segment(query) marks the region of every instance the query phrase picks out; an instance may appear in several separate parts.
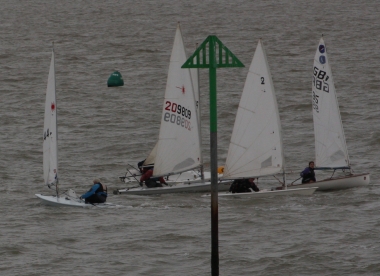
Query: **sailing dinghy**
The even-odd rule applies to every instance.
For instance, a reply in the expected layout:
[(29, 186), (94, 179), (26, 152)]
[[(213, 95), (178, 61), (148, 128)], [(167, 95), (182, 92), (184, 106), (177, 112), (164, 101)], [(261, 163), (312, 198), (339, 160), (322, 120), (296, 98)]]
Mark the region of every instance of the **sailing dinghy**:
[[(194, 169), (176, 174), (165, 175), (165, 181), (170, 184), (182, 183), (189, 184), (193, 182), (207, 181), (211, 179), (211, 172), (204, 172), (202, 154), (200, 156), (200, 166)], [(200, 140), (201, 138), (200, 117), (199, 74), (198, 69), (190, 69), (190, 75), (192, 83), (193, 94), (195, 99), (197, 116), (198, 116), (198, 124), (199, 130), (198, 134)], [(137, 182), (141, 175), (140, 170), (134, 166), (130, 164), (128, 164), (125, 175), (119, 178), (123, 183)], [(157, 149), (158, 141), (153, 149), (145, 160), (143, 166), (148, 167), (154, 165), (155, 157), (157, 153)], [(180, 27), (178, 23), (177, 31), (182, 38)], [(200, 141), (199, 147), (201, 148), (201, 140)], [(178, 68), (179, 71), (184, 69)]]
[[(224, 168), (224, 173), (223, 178), (228, 179), (241, 179), (256, 178), (266, 176), (271, 176), (282, 172), (285, 184), (285, 163), (283, 150), (280, 120), (274, 88), (264, 48), (260, 38), (247, 76), (239, 105), (230, 142), (226, 162)], [(284, 184), (284, 189), (274, 190), (260, 190), (259, 192), (237, 193), (218, 193), (222, 197), (243, 197), (262, 198), (271, 196), (290, 195), (312, 195), (316, 189), (316, 186), (304, 188), (288, 190)]]
[[(353, 174), (350, 162), (342, 123), (337, 98), (332, 72), (328, 59), (326, 46), (322, 36), (319, 42), (317, 50), (314, 59), (312, 86), (312, 98), (315, 144), (315, 160), (316, 170), (332, 170), (333, 172), (331, 177), (323, 180), (312, 183), (300, 184), (290, 186), (290, 188), (297, 187), (306, 187), (317, 186), (319, 191), (344, 189), (369, 185), (370, 177), (369, 173)], [(332, 177), (337, 170), (341, 170), (346, 173), (344, 176)]]
[[(166, 89), (159, 135), (159, 139), (156, 146), (145, 161), (145, 165), (154, 164), (153, 177), (177, 175), (186, 172), (199, 168), (202, 164), (200, 132), (195, 91), (190, 69), (182, 69), (181, 66), (186, 62), (187, 58), (179, 24), (176, 30), (170, 61)], [(114, 194), (133, 194), (140, 195), (169, 193), (190, 192), (203, 192), (210, 191), (212, 183), (199, 180), (195, 181), (183, 181), (180, 183), (171, 183), (168, 181), (169, 186), (151, 188), (141, 187), (140, 186), (127, 189), (114, 190)], [(225, 181), (219, 185), (221, 190), (228, 190), (230, 181)]]
[(105, 206), (110, 206), (114, 205), (109, 203), (97, 204), (87, 204), (77, 196), (74, 190), (70, 189), (64, 192), (60, 192), (59, 189), (57, 147), (58, 138), (57, 123), (57, 108), (55, 82), (55, 65), (54, 50), (53, 48), (49, 72), (46, 95), (44, 127), (43, 140), (43, 168), (45, 184), (51, 189), (55, 189), (55, 195), (48, 195), (36, 194), (43, 204), (47, 205), (56, 206), (85, 207), (90, 207), (95, 205), (100, 207)]

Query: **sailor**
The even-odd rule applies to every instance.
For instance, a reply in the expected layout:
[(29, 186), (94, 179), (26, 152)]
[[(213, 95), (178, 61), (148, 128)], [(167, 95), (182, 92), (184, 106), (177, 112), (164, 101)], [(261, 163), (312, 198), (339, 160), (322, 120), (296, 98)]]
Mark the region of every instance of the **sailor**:
[(252, 178), (249, 178), (248, 181), (251, 189), (256, 192), (259, 192), (260, 190), (257, 185), (256, 185), (254, 181), (256, 179)]
[(233, 193), (246, 193), (254, 191), (258, 193), (259, 189), (255, 183), (254, 180), (254, 178), (250, 178), (248, 179), (237, 179), (231, 184), (230, 189), (229, 191)]
[(143, 174), (143, 166), (146, 159), (143, 160), (139, 162), (138, 163), (138, 168), (141, 174), (142, 172)]
[(300, 174), (300, 175), (302, 178), (302, 183), (311, 183), (316, 182), (316, 179), (314, 169), (314, 161), (310, 161), (309, 163), (309, 167), (305, 168)]
[(144, 181), (147, 188), (159, 187), (163, 187), (162, 183), (163, 184), (167, 185), (163, 177), (152, 177), (153, 173), (153, 167), (148, 167), (150, 168), (143, 168), (143, 174), (140, 179), (140, 185), (141, 187)]
[(102, 184), (99, 179), (94, 179), (93, 181), (93, 185), (90, 190), (81, 196), (80, 199), (84, 199), (85, 201), (85, 203), (92, 203), (90, 204), (97, 203), (103, 203), (106, 201), (107, 195), (107, 189), (106, 185)]

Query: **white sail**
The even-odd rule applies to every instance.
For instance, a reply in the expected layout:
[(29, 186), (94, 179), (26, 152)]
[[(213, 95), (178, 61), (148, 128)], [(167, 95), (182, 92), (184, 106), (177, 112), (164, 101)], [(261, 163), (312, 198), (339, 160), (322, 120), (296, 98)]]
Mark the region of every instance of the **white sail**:
[[(196, 106), (197, 110), (198, 121), (199, 133), (199, 137), (200, 135), (200, 127), (199, 116), (200, 112), (199, 99), (199, 90), (198, 73), (197, 69), (190, 69), (193, 88)], [(158, 141), (144, 162), (143, 166), (153, 164), (155, 160), (157, 153), (157, 149)], [(202, 157), (200, 161), (202, 164)]]
[(316, 167), (331, 167), (329, 168), (345, 167), (349, 167), (349, 158), (341, 118), (331, 69), (328, 60), (326, 47), (323, 38), (321, 38), (314, 59), (314, 63), (312, 85), (312, 94), (313, 114), (315, 138)]
[(256, 177), (275, 174), (283, 170), (284, 164), (281, 130), (280, 121), (274, 88), (264, 48), (260, 40), (259, 40), (247, 77), (239, 105), (232, 134), (225, 166), (223, 178), (230, 178), (228, 179), (241, 178)]
[(54, 51), (53, 49), (52, 54), (47, 87), (46, 93), (45, 114), (44, 121), (43, 144), (43, 162), (44, 180), (46, 185), (55, 184), (58, 180), (58, 174), (57, 147), (57, 113), (56, 115), (57, 108), (56, 97), (55, 84)]
[(171, 56), (167, 81), (159, 138), (154, 165), (154, 176), (158, 176), (177, 173), (193, 169), (200, 166), (201, 155), (198, 122), (194, 91), (190, 69), (180, 69), (187, 59), (184, 45), (179, 25), (178, 24)]
[(157, 142), (152, 150), (148, 156), (145, 160), (143, 164), (145, 167), (145, 165), (149, 165), (154, 163), (157, 152), (157, 148), (158, 142)]

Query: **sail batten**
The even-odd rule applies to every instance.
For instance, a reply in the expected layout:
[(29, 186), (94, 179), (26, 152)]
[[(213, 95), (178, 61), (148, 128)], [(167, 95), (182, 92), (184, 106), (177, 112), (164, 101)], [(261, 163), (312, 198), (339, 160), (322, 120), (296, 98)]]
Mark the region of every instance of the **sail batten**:
[(230, 179), (257, 177), (277, 174), (284, 170), (284, 162), (280, 121), (275, 93), (272, 79), (264, 48), (260, 39), (259, 40), (246, 80), (237, 113), (224, 169), (223, 178)]
[(178, 24), (170, 60), (167, 82), (160, 129), (156, 155), (154, 161), (154, 176), (159, 176), (179, 173), (200, 167), (201, 163), (200, 136), (200, 130), (198, 126), (197, 105), (194, 86), (198, 84), (193, 83), (190, 69), (182, 69), (181, 66), (186, 62), (187, 58), (180, 28)]
[(315, 139), (315, 163), (317, 167), (350, 167), (348, 152), (342, 123), (339, 108), (334, 82), (330, 65), (328, 60), (327, 51), (323, 38), (321, 38), (314, 58), (314, 62), (312, 82), (312, 97), (313, 115)]

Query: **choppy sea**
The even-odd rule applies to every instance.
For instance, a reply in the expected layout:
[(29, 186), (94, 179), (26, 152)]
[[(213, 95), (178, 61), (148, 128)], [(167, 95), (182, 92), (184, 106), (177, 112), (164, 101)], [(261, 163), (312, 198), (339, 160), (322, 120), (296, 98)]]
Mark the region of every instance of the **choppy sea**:
[[(51, 193), (43, 183), (42, 170), (42, 141), (45, 94), (53, 41), (56, 55), (56, 75), (59, 145), (58, 157), (61, 188), (73, 188), (79, 193), (88, 190), (94, 177), (99, 177), (111, 190), (127, 186), (119, 181), (129, 163), (135, 164), (149, 153), (157, 140), (169, 60), (177, 22), (181, 22), (181, 27), (188, 54), (210, 34), (216, 35), (244, 64), (246, 68), (218, 69), (218, 163), (223, 166), (242, 89), (259, 37), (265, 46), (276, 92), (283, 132), (286, 164), (289, 181), (298, 178), (298, 174), (314, 156), (314, 140), (311, 98), (311, 78), (314, 53), (322, 33), (327, 45), (351, 162), (355, 172), (371, 172), (371, 182), (369, 187), (332, 192), (320, 192), (308, 197), (290, 197), (254, 200), (244, 199), (219, 199), (219, 275), (378, 275), (380, 271), (379, 213), (380, 173), (377, 159), (380, 154), (380, 100), (379, 94), (380, 42), (380, 5), (376, 0), (358, 1), (288, 1), (208, 1), (151, 1), (47, 0), (2, 1), (0, 12), (0, 151), (1, 202), (0, 207), (0, 275), (211, 275), (211, 222), (210, 199), (197, 194), (174, 194), (155, 196), (130, 196), (110, 194), (108, 201), (122, 206), (117, 208), (99, 209), (52, 208), (40, 205), (35, 193)], [(206, 170), (210, 162), (208, 72), (201, 70), (202, 147)], [(118, 88), (107, 88), (106, 84), (109, 74), (119, 69), (126, 85)]]

